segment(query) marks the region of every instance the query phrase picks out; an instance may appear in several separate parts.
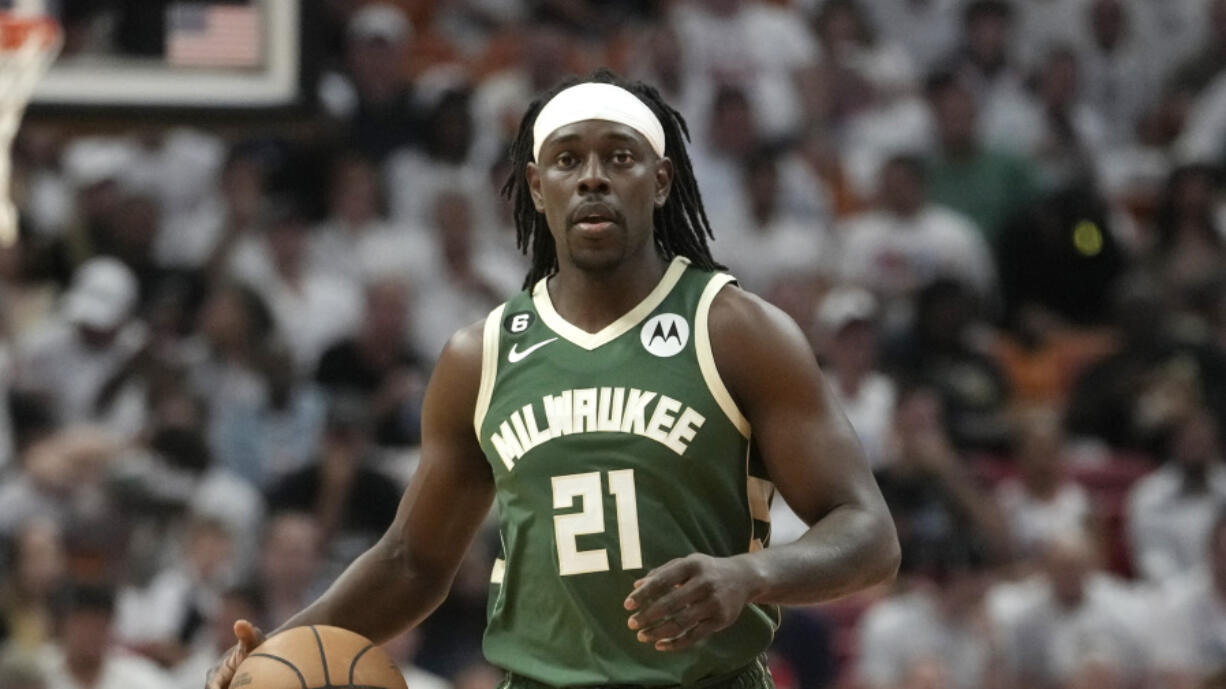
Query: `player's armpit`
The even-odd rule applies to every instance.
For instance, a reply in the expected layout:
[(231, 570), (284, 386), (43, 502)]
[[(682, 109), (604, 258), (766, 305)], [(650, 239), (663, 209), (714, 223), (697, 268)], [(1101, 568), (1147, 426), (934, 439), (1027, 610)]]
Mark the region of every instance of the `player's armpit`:
[(779, 309), (736, 287), (726, 287), (717, 296), (710, 311), (709, 330), (717, 369), (734, 400), (751, 425), (753, 441), (775, 486), (788, 504), (811, 528), (796, 544), (768, 549), (751, 557), (768, 585), (756, 602), (807, 603), (847, 593), (894, 576), (899, 558), (898, 540), (888, 510), (852, 430), (822, 376), (808, 342), (795, 322)]

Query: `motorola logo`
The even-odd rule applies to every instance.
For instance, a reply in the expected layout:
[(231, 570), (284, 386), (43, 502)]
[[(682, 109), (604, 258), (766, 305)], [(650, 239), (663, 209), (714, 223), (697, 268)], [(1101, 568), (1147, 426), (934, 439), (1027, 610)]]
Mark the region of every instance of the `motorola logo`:
[(640, 338), (645, 349), (652, 354), (659, 357), (670, 357), (682, 351), (688, 342), (690, 331), (689, 324), (682, 316), (671, 313), (661, 313), (648, 320), (641, 329)]

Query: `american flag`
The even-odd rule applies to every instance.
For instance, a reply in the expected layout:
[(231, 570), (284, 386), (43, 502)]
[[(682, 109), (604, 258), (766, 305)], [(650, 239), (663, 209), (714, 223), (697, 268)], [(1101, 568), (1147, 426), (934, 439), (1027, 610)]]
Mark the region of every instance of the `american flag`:
[(258, 8), (250, 5), (197, 3), (176, 3), (168, 8), (168, 20), (167, 59), (171, 65), (186, 67), (258, 67), (261, 63), (262, 18)]

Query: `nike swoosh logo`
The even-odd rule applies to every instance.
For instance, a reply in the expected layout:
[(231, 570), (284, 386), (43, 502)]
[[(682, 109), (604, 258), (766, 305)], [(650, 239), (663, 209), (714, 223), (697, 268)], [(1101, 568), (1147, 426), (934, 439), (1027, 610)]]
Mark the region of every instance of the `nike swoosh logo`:
[(525, 358), (536, 350), (558, 339), (557, 336), (549, 339), (538, 342), (524, 350), (517, 352), (516, 349), (518, 343), (513, 344), (508, 354), (508, 361), (515, 364)]

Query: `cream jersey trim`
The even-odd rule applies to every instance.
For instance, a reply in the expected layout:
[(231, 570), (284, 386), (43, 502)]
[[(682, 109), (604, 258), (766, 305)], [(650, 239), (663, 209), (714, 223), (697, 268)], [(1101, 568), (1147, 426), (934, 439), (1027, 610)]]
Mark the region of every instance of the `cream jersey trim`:
[(482, 362), (479, 391), (474, 410), (474, 430), (480, 442), (481, 427), (490, 404), (498, 366), (499, 342), (499, 329), (505, 304), (499, 306), (489, 313), (484, 324), (482, 339)]
[(695, 351), (699, 366), (709, 391), (727, 417), (744, 437), (749, 438), (751, 433), (750, 423), (737, 406), (719, 374), (711, 347), (708, 319), (709, 311), (716, 295), (724, 286), (734, 281), (733, 277), (725, 273), (718, 273), (712, 277), (704, 289), (700, 297), (695, 318)]
[(679, 256), (673, 259), (665, 273), (652, 291), (631, 310), (596, 333), (590, 333), (575, 326), (563, 318), (553, 307), (546, 285), (546, 279), (542, 279), (533, 287), (533, 301), (542, 322), (564, 339), (586, 350), (591, 351), (615, 339), (635, 327), (665, 299), (679, 280), (690, 262), (687, 258)]

